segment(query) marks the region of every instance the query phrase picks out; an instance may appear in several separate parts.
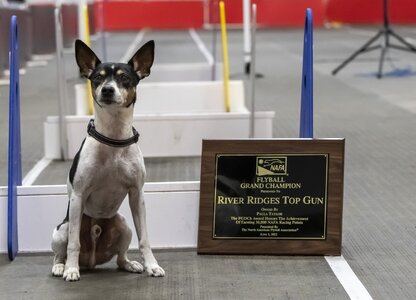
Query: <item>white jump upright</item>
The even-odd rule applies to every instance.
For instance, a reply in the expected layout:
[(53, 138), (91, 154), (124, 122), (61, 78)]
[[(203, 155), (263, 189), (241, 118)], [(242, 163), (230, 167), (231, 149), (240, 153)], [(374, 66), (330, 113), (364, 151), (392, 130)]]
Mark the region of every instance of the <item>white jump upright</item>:
[(255, 58), (256, 48), (255, 49), (256, 41), (256, 24), (257, 12), (257, 8), (256, 4), (252, 4), (252, 11), (251, 30), (252, 34), (250, 55), (251, 63), (249, 68), (250, 74), (249, 72), (250, 86), (250, 99), (251, 107), (250, 130), (250, 138), (254, 138), (255, 134), (255, 113), (256, 109), (255, 104), (255, 73), (256, 67), (255, 62), (256, 56)]
[(252, 60), (251, 57), (253, 53), (252, 48), (251, 36), (250, 23), (252, 19), (251, 17), (250, 19), (250, 0), (242, 0), (243, 4), (243, 33), (244, 39), (243, 43), (244, 47), (243, 49), (244, 57), (245, 73), (247, 74), (250, 72), (251, 68), (251, 64)]
[(99, 29), (100, 29), (101, 39), (102, 57), (103, 61), (107, 61), (107, 45), (105, 27), (105, 0), (101, 0), (100, 2), (99, 0), (99, 12), (98, 19), (100, 24)]
[(62, 23), (62, 19), (61, 6), (57, 6), (54, 11), (55, 21), (55, 27), (57, 67), (58, 84), (59, 98), (58, 104), (59, 116), (59, 148), (60, 155), (55, 159), (68, 159), (68, 145), (66, 137), (66, 124), (65, 120), (67, 101), (67, 88), (65, 74), (65, 66), (63, 56), (63, 42)]

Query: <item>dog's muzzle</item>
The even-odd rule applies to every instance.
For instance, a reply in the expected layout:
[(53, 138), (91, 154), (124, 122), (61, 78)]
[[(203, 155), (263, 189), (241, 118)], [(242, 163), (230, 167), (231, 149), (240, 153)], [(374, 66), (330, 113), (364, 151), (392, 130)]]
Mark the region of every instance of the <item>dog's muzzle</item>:
[(113, 97), (115, 93), (115, 89), (111, 86), (104, 86), (101, 91), (102, 98), (103, 97), (108, 98)]
[(115, 91), (114, 87), (106, 85), (107, 86), (103, 86), (100, 92), (100, 102), (101, 102), (108, 105), (116, 103), (115, 102)]

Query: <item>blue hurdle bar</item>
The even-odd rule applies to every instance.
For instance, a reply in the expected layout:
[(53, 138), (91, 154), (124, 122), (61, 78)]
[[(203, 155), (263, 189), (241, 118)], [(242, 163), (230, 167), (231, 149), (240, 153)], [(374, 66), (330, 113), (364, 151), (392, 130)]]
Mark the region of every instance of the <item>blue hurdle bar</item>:
[(313, 28), (312, 11), (309, 7), (306, 11), (306, 15), (304, 35), (303, 63), (302, 78), (301, 101), (300, 128), (299, 134), (299, 138), (313, 138)]
[(9, 137), (8, 160), (8, 255), (10, 260), (13, 260), (16, 256), (18, 252), (18, 239), (17, 216), (17, 186), (22, 184), (21, 153), (20, 124), (20, 111), (19, 78), (19, 55), (18, 36), (17, 19), (16, 15), (11, 17), (10, 38), (10, 44), (9, 63), (10, 69), (9, 104)]

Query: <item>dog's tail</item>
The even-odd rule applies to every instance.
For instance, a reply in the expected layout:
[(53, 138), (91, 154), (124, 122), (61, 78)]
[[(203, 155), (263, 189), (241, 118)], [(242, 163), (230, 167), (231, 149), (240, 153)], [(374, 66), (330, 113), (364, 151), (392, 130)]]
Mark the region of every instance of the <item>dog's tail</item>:
[(90, 268), (94, 268), (96, 264), (96, 247), (97, 241), (100, 236), (102, 232), (102, 228), (99, 225), (95, 224), (92, 227), (91, 225), (91, 230), (90, 232), (92, 245), (91, 250), (91, 254), (90, 252), (88, 267)]

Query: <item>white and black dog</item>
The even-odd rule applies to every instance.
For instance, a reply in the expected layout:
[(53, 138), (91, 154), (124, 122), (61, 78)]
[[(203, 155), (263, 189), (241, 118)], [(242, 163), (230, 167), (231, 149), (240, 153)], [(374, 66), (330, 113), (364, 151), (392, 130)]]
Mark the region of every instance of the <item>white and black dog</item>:
[[(146, 173), (142, 154), (137, 144), (139, 135), (132, 125), (133, 121), (133, 109), (136, 98), (136, 87), (140, 80), (148, 76), (154, 59), (154, 41), (149, 41), (138, 50), (128, 63), (102, 63), (91, 49), (78, 39), (75, 44), (76, 58), (81, 74), (91, 81), (95, 113), (95, 120), (91, 120), (88, 126), (88, 134), (75, 157), (69, 173), (67, 186), (69, 197), (68, 209), (66, 218), (53, 232), (52, 248), (55, 254), (52, 272), (53, 276), (62, 276), (67, 282), (80, 280), (79, 265), (92, 268), (96, 265), (106, 263), (117, 254), (117, 266), (130, 272), (141, 273), (144, 269), (151, 276), (164, 276), (165, 272), (158, 264), (151, 250), (147, 234), (143, 188)], [(123, 216), (118, 214), (118, 210), (127, 194), (129, 198), (129, 203), (139, 241), (139, 249), (143, 259), (144, 268), (138, 261), (130, 261), (126, 256), (132, 237), (132, 233)]]

